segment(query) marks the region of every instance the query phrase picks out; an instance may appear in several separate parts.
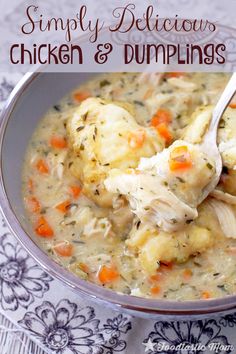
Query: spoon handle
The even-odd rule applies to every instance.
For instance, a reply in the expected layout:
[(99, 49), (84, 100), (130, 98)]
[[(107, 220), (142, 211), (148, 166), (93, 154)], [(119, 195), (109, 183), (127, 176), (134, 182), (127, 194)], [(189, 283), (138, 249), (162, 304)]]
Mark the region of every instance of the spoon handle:
[(228, 83), (219, 100), (217, 104), (214, 109), (212, 118), (208, 132), (210, 133), (208, 134), (213, 134), (216, 136), (218, 126), (221, 118), (229, 103), (234, 95), (236, 91), (236, 73), (234, 73)]

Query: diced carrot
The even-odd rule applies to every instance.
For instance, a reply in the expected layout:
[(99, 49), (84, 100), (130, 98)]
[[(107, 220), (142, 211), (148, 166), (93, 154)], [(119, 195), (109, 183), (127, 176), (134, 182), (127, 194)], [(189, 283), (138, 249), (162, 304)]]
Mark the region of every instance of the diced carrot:
[(69, 186), (70, 192), (74, 198), (78, 198), (81, 193), (82, 190), (80, 186), (76, 185), (72, 185), (70, 187)]
[(79, 267), (83, 272), (88, 273), (90, 272), (88, 271), (90, 271), (88, 266), (84, 263), (79, 263)]
[(145, 131), (140, 129), (139, 131), (133, 132), (129, 134), (128, 140), (130, 147), (136, 149), (134, 148), (139, 148), (143, 146), (146, 137), (146, 133)]
[(161, 290), (159, 286), (156, 285), (156, 286), (151, 287), (150, 291), (152, 295), (158, 295), (159, 294)]
[(25, 198), (26, 206), (27, 210), (33, 213), (37, 213), (40, 212), (41, 208), (41, 206), (37, 198), (33, 196), (31, 197)]
[(34, 187), (33, 180), (30, 178), (29, 177), (28, 184), (28, 188), (29, 192), (33, 192)]
[(117, 270), (114, 266), (110, 266), (102, 265), (99, 270), (98, 274), (98, 278), (101, 283), (104, 284), (112, 282), (118, 279), (119, 275), (118, 271)]
[(185, 281), (187, 281), (191, 279), (193, 273), (192, 273), (191, 269), (185, 269), (183, 272), (183, 277)]
[(45, 238), (50, 238), (54, 236), (54, 232), (53, 230), (47, 221), (42, 215), (38, 220), (36, 225), (35, 232), (36, 232), (38, 236)]
[(67, 148), (68, 145), (66, 139), (64, 137), (58, 136), (52, 136), (49, 143), (50, 143), (51, 147), (58, 149), (62, 149)]
[(75, 93), (74, 96), (74, 100), (78, 102), (81, 102), (85, 100), (90, 97), (91, 97), (91, 94), (89, 92), (83, 91), (79, 91)]
[(36, 163), (36, 167), (38, 171), (42, 174), (48, 174), (49, 172), (49, 168), (46, 162), (47, 161), (45, 161), (42, 159), (41, 159)]
[(69, 207), (71, 203), (70, 200), (67, 200), (63, 202), (56, 206), (56, 209), (61, 212), (64, 213), (66, 213), (68, 211), (68, 207)]
[(236, 107), (236, 103), (231, 103), (230, 102), (229, 107), (235, 109)]
[(203, 291), (201, 295), (202, 299), (207, 299), (211, 298), (211, 295), (209, 291)]
[(149, 278), (150, 282), (154, 282), (153, 283), (161, 281), (163, 277), (163, 274), (159, 273), (156, 274), (149, 277), (151, 278)]
[(151, 122), (151, 126), (156, 127), (160, 124), (163, 123), (167, 124), (171, 123), (172, 119), (172, 115), (170, 111), (166, 109), (159, 109), (155, 114), (152, 119)]
[(181, 72), (169, 72), (168, 74), (167, 72), (165, 76), (168, 78), (177, 78), (181, 77), (185, 75), (185, 73)]
[(181, 170), (185, 170), (191, 168), (192, 166), (192, 160), (187, 146), (178, 146), (180, 147), (175, 147), (171, 152), (170, 154), (169, 165), (171, 171)]
[(59, 255), (63, 257), (71, 257), (73, 253), (73, 245), (66, 241), (62, 241), (64, 242), (60, 242), (53, 247), (54, 251)]
[(155, 127), (157, 131), (160, 135), (165, 140), (167, 144), (170, 144), (172, 142), (173, 138), (172, 134), (168, 127), (166, 123), (161, 123)]

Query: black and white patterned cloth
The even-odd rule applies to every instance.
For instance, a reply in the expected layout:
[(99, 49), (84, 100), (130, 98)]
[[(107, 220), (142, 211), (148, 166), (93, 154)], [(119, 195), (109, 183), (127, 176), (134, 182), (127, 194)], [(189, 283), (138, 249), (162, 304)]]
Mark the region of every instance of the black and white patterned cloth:
[[(19, 244), (10, 232), (3, 218), (0, 217), (0, 354), (17, 354), (113, 354), (117, 353), (136, 354), (155, 354), (159, 353), (168, 354), (236, 353), (236, 312), (213, 319), (182, 321), (147, 320), (133, 317), (107, 309), (83, 299), (68, 289), (58, 280), (54, 279), (41, 268), (35, 262)], [(16, 83), (21, 76), (11, 75), (2, 73), (0, 77), (0, 109)]]

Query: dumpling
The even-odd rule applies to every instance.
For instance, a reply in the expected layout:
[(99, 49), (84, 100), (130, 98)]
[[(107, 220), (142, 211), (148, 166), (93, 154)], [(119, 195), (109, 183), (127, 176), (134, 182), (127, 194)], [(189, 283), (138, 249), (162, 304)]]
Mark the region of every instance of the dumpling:
[(185, 229), (175, 233), (166, 233), (150, 227), (142, 223), (138, 230), (135, 225), (130, 233), (130, 237), (126, 242), (127, 246), (137, 252), (142, 267), (148, 274), (154, 274), (159, 267), (161, 262), (168, 263), (172, 262), (181, 263), (186, 262), (191, 255), (204, 252), (213, 245), (214, 239), (211, 232), (205, 228), (193, 224), (185, 227)]
[(71, 148), (70, 165), (72, 173), (80, 180), (83, 185), (83, 193), (100, 206), (105, 207), (111, 207), (114, 194), (106, 190), (103, 183), (111, 169), (116, 168), (122, 170), (129, 168), (136, 168), (141, 157), (149, 157), (160, 151), (164, 148), (164, 142), (153, 127), (142, 127), (136, 122), (131, 107), (124, 103), (111, 102), (98, 98), (89, 98), (83, 102), (68, 122), (68, 132)]
[[(223, 116), (219, 126), (218, 133), (218, 139), (219, 149), (221, 153), (223, 161), (224, 166), (231, 170), (235, 169), (236, 163), (236, 126), (235, 122), (236, 118), (236, 109), (228, 107)], [(192, 123), (188, 126), (184, 133), (183, 139), (194, 144), (201, 143), (203, 137), (209, 125), (212, 116), (213, 106), (206, 106), (197, 109), (193, 114), (191, 119)]]

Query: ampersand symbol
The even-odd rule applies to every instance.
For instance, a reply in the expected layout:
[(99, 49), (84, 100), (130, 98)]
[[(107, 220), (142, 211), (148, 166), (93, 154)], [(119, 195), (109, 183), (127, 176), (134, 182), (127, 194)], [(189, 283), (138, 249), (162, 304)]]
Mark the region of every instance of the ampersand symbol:
[(94, 58), (95, 60), (98, 64), (102, 64), (106, 63), (108, 59), (108, 55), (112, 52), (113, 48), (113, 47), (111, 43), (106, 43), (104, 44), (99, 44), (97, 47), (97, 51)]

